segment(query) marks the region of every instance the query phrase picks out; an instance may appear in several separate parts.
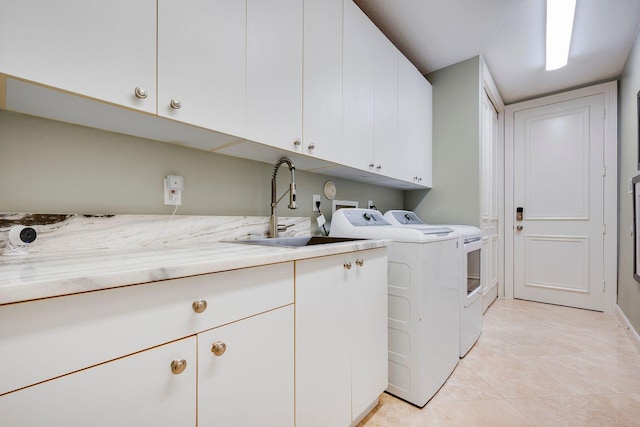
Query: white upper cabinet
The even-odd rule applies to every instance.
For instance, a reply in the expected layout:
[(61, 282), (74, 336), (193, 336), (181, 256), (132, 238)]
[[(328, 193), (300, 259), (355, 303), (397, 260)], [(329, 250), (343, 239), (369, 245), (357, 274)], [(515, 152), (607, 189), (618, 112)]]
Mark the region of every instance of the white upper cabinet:
[(410, 62), (403, 55), (399, 55), (399, 106), (398, 163), (400, 167), (398, 171), (398, 178), (428, 187), (432, 187), (432, 89), (430, 84)]
[(178, 2), (167, 0), (158, 0), (158, 115), (229, 134), (241, 136), (245, 134), (246, 84), (246, 2), (233, 0), (186, 0)]
[[(86, 1), (0, 0), (0, 73), (11, 77), (0, 81), (7, 100), (3, 108), (82, 125), (165, 141), (271, 163), (277, 156), (300, 153), (298, 166), (344, 177), (403, 188), (431, 187), (431, 88), (428, 82), (351, 0), (136, 0)], [(10, 90), (8, 80), (38, 88), (40, 95), (20, 97)]]
[(398, 60), (399, 52), (383, 33), (378, 32), (375, 37), (374, 90), (374, 134), (373, 157), (375, 172), (387, 176), (396, 176), (398, 172), (397, 158), (398, 146)]
[(294, 151), (296, 140), (301, 141), (302, 137), (302, 61), (303, 7), (302, 0), (247, 0), (247, 138), (269, 145)]
[(304, 0), (304, 79), (303, 102), (303, 143), (296, 147), (297, 151), (335, 162), (342, 162), (342, 60), (342, 30), (343, 0)]
[(377, 29), (364, 13), (352, 1), (344, 0), (343, 64), (343, 137), (342, 142), (343, 164), (364, 170), (374, 170), (373, 159), (374, 119), (374, 82), (375, 42)]
[(96, 1), (74, 0), (57, 1), (39, 0), (8, 0), (0, 2), (0, 72), (104, 101), (152, 113), (156, 112), (156, 0), (107, 0)]

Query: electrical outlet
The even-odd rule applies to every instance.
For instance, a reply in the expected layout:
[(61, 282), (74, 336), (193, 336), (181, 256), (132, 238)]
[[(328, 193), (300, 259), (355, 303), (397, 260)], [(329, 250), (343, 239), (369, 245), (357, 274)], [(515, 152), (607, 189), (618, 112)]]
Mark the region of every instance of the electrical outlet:
[(164, 180), (164, 205), (181, 205), (181, 193), (184, 187), (183, 176), (168, 175)]
[(375, 206), (372, 200), (368, 200), (367, 206), (369, 210), (370, 209), (371, 209), (375, 207)]
[(315, 195), (315, 194), (311, 197), (313, 197), (313, 203), (312, 210), (315, 212), (319, 212), (319, 210), (317, 206), (317, 202), (321, 202), (321, 196), (319, 195)]

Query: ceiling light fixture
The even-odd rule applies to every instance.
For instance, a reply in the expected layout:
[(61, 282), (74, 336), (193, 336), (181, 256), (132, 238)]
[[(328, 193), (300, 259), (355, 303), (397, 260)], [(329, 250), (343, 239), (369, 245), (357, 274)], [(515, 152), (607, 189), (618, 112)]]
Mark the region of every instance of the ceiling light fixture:
[(546, 70), (553, 70), (561, 68), (567, 64), (573, 24), (575, 12), (576, 0), (547, 0), (546, 44)]

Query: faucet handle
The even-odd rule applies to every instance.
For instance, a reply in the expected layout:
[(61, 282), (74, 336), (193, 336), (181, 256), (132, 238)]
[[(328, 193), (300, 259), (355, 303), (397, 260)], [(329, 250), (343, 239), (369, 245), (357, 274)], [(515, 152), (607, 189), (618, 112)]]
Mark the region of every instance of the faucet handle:
[(277, 227), (278, 231), (285, 231), (289, 228), (295, 225), (293, 224), (278, 224)]

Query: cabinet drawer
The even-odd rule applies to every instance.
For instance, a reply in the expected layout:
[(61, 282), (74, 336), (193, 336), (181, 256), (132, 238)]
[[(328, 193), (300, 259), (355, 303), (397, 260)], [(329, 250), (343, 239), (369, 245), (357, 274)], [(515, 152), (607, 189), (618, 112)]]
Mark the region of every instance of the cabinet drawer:
[[(0, 306), (0, 386), (0, 394), (180, 338), (293, 302), (293, 262), (192, 277), (9, 305)], [(191, 303), (200, 299), (207, 301), (207, 308), (201, 313), (195, 313)]]

